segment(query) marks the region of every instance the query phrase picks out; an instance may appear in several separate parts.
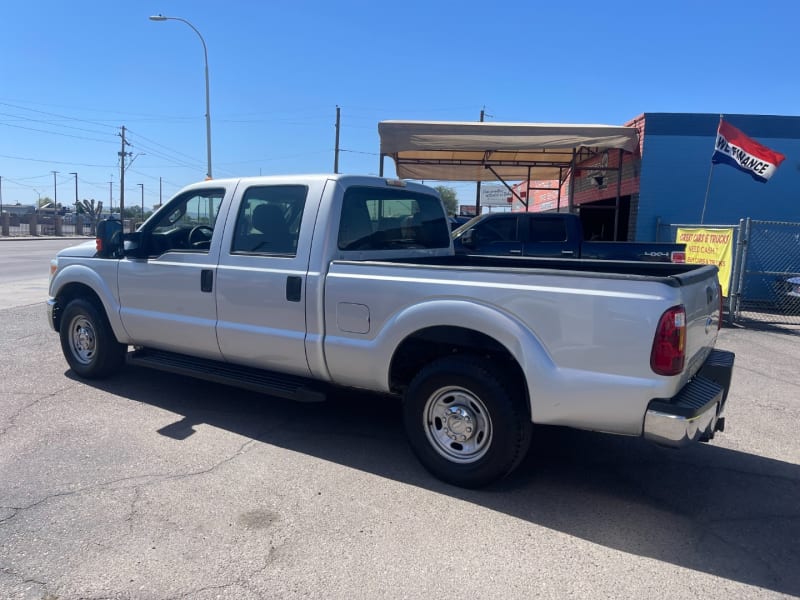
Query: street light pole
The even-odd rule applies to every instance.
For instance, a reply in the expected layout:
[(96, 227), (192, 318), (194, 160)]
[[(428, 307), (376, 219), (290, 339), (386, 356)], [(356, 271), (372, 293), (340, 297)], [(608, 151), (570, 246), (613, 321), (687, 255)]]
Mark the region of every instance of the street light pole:
[(70, 175), (74, 175), (75, 177), (75, 206), (77, 207), (79, 201), (78, 198), (78, 173), (76, 172), (71, 172)]
[(140, 187), (141, 191), (141, 217), (142, 223), (144, 220), (144, 201), (143, 184), (141, 183), (136, 184)]
[(182, 22), (189, 26), (199, 37), (203, 47), (204, 56), (205, 72), (206, 129), (207, 147), (207, 168), (206, 179), (212, 179), (211, 141), (210, 95), (209, 88), (208, 60), (206, 43), (203, 37), (195, 26), (187, 20), (179, 17), (164, 16), (160, 14), (151, 16), (148, 18), (153, 21), (159, 21), (174, 20)]

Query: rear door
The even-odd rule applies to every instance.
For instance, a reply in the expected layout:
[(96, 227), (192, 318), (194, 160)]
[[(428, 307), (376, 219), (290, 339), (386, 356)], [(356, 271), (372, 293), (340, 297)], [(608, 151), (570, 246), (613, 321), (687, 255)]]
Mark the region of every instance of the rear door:
[(568, 236), (567, 221), (559, 214), (550, 215), (544, 214), (527, 214), (523, 219), (524, 237), (525, 241), (524, 250), (525, 256), (544, 257), (577, 258), (578, 254), (576, 250), (580, 242), (576, 240), (569, 241)]
[(227, 229), (220, 256), (216, 293), (218, 320), (216, 334), (223, 357), (230, 362), (301, 375), (309, 375), (305, 348), (307, 271), (316, 211), (325, 180), (312, 180), (300, 186), (295, 178), (283, 184), (273, 181), (267, 184), (254, 183), (238, 191), (239, 201), (233, 204), (238, 207), (229, 217), (234, 222)]

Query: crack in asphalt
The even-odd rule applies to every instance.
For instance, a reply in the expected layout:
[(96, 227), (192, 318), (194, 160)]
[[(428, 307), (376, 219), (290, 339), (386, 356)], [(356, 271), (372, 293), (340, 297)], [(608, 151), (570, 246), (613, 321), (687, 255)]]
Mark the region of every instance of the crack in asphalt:
[[(0, 526), (5, 525), (21, 513), (36, 507), (52, 499), (70, 496), (105, 488), (113, 490), (115, 485), (125, 482), (137, 480), (146, 480), (150, 479), (153, 481), (138, 481), (133, 487), (154, 485), (165, 481), (176, 480), (209, 474), (220, 467), (234, 460), (246, 452), (247, 447), (256, 443), (258, 439), (250, 439), (239, 447), (233, 454), (205, 469), (181, 474), (148, 474), (121, 478), (82, 487), (75, 490), (50, 494), (26, 506), (0, 506), (2, 509), (14, 511), (11, 515), (0, 520)], [(121, 486), (121, 490), (129, 486)]]
[(800, 387), (800, 384), (795, 380), (785, 379), (778, 377), (774, 375), (769, 375), (759, 370), (751, 368), (741, 365), (737, 364), (736, 367), (737, 372), (741, 371), (745, 371), (752, 374), (760, 376), (768, 380), (777, 382), (784, 383), (792, 387)]
[[(9, 576), (18, 578), (21, 585), (32, 584), (40, 586), (46, 590), (47, 588), (47, 583), (26, 576), (20, 573), (9, 567), (5, 566), (0, 566), (0, 572)], [(45, 599), (49, 596), (44, 596)]]
[(258, 574), (264, 572), (274, 560), (275, 556), (275, 548), (270, 546), (269, 551), (264, 560), (262, 565), (238, 577), (232, 581), (215, 585), (209, 585), (187, 591), (175, 596), (170, 597), (166, 600), (179, 600), (185, 598), (193, 597), (198, 594), (212, 590), (222, 590), (236, 585), (257, 593), (249, 584), (249, 580)]
[[(781, 582), (784, 578), (774, 567), (771, 562), (731, 536), (726, 537), (720, 532), (716, 530), (723, 526), (722, 531), (732, 530), (724, 525), (753, 521), (758, 523), (768, 519), (781, 520), (795, 520), (800, 519), (800, 512), (795, 514), (767, 513), (746, 517), (704, 518), (691, 512), (669, 498), (661, 497), (650, 492), (640, 480), (620, 471), (621, 467), (615, 468), (608, 465), (610, 469), (615, 472), (619, 480), (638, 492), (643, 498), (647, 499), (650, 506), (681, 517), (687, 520), (698, 533), (698, 538), (706, 538), (716, 540), (721, 546), (726, 547), (760, 565), (772, 580), (773, 584)], [(714, 471), (724, 471), (748, 477), (756, 477), (797, 483), (796, 479), (722, 467), (713, 467)], [(707, 469), (712, 467), (701, 466), (697, 469)], [(689, 466), (689, 462), (675, 461)]]
[[(6, 425), (0, 429), (0, 436), (4, 435), (10, 430), (16, 427), (16, 421), (22, 414), (34, 406), (41, 402), (59, 395), (71, 386), (66, 386), (48, 394), (40, 395), (36, 399), (21, 407), (9, 417)], [(19, 394), (23, 396), (28, 394)]]

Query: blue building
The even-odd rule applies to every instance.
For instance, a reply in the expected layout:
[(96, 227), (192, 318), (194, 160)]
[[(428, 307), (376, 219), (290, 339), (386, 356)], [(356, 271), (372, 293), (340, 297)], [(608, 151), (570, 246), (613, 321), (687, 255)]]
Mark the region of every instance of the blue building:
[[(744, 173), (726, 165), (710, 165), (720, 114), (705, 114), (646, 113), (633, 122), (640, 126), (641, 144), (638, 197), (632, 197), (629, 221), (632, 231), (628, 239), (653, 240), (658, 236), (659, 224), (679, 223), (688, 224), (700, 223), (705, 203), (704, 224), (736, 224), (743, 218), (776, 221), (800, 221), (800, 117), (759, 115), (723, 115), (726, 121), (762, 144), (785, 155), (786, 159), (767, 183), (761, 183)], [(605, 191), (614, 191), (612, 184)]]

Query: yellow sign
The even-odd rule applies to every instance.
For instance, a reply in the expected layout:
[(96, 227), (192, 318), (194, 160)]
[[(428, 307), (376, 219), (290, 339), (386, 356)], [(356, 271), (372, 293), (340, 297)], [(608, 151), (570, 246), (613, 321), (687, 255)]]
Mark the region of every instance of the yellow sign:
[(686, 244), (686, 262), (694, 264), (713, 264), (719, 268), (719, 280), (721, 284), (723, 296), (727, 298), (732, 265), (733, 229), (678, 228), (675, 242)]

